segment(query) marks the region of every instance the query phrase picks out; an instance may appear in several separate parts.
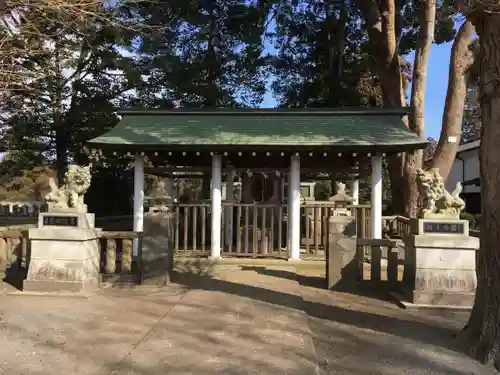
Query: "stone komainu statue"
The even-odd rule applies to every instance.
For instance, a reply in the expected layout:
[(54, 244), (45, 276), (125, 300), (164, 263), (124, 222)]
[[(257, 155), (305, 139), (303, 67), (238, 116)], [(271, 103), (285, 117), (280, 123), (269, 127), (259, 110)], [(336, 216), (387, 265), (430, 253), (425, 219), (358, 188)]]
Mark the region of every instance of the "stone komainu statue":
[(91, 180), (91, 176), (90, 165), (82, 167), (77, 165), (69, 165), (64, 177), (64, 184), (58, 188), (54, 179), (50, 178), (49, 182), (50, 192), (43, 198), (49, 210), (62, 210), (70, 208), (74, 208), (78, 211), (83, 212), (87, 212), (87, 207), (84, 203), (84, 195), (90, 186)]
[(462, 186), (458, 182), (455, 189), (451, 194), (446, 191), (444, 181), (437, 168), (432, 168), (427, 171), (421, 169), (417, 170), (417, 181), (420, 194), (423, 199), (423, 206), (418, 217), (426, 219), (460, 219), (460, 213), (465, 207), (465, 202), (459, 196), (462, 191)]

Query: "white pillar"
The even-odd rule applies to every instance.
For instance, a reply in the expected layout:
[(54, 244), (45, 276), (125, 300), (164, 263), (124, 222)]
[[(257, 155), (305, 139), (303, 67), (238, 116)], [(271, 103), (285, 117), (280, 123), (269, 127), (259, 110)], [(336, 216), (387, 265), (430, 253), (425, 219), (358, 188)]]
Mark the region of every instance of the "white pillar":
[(288, 202), (288, 209), (289, 231), (288, 246), (290, 259), (295, 260), (300, 259), (300, 156), (292, 156), (291, 159), (290, 171), (288, 185), (289, 189)]
[(352, 204), (354, 205), (358, 205), (359, 203), (359, 181), (357, 178), (353, 178), (351, 181), (350, 191), (352, 199), (353, 199)]
[[(223, 213), (224, 219), (225, 243), (227, 245), (232, 242), (233, 234), (233, 207), (231, 204), (230, 206), (226, 206)], [(231, 170), (227, 172), (226, 179), (226, 202), (230, 203), (234, 203), (234, 183), (235, 171)]]
[(371, 179), (372, 183), (371, 190), (371, 213), (372, 237), (375, 239), (382, 239), (382, 188), (383, 190), (382, 181), (382, 159), (380, 155), (376, 155), (372, 157), (372, 174)]
[[(143, 232), (144, 210), (144, 157), (136, 154), (134, 164), (134, 181), (133, 216), (133, 230), (136, 232)], [(134, 238), (133, 245), (133, 255), (136, 256), (138, 255), (138, 240)]]
[(221, 182), (221, 155), (212, 155), (212, 175), (211, 210), (211, 218), (212, 222), (211, 237), (211, 258), (216, 259), (221, 257), (221, 223), (222, 205)]

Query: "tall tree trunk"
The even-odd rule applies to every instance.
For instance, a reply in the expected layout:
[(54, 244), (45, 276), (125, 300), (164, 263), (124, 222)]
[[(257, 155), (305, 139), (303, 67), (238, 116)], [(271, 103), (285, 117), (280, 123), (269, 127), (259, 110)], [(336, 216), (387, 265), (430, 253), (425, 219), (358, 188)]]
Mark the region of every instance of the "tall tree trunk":
[(55, 69), (56, 75), (53, 79), (54, 91), (52, 99), (52, 111), (55, 133), (56, 164), (58, 181), (60, 185), (63, 183), (65, 171), (67, 164), (68, 148), (69, 144), (68, 143), (67, 130), (64, 123), (62, 111), (63, 106), (62, 102), (63, 88), (63, 82), (61, 77), (62, 71), (60, 55), (61, 48), (58, 40), (56, 40), (55, 47)]
[(477, 269), (478, 284), (473, 309), (468, 323), (464, 331), (464, 335), (469, 345), (470, 353), (482, 363), (494, 363), (498, 370), (500, 366), (500, 223), (500, 190), (498, 186), (498, 176), (500, 176), (500, 154), (498, 150), (500, 142), (500, 14), (483, 12), (479, 14), (474, 22), (480, 39), (480, 79), (482, 122), (482, 133), (480, 151), (481, 192), (482, 200), (482, 227)]
[[(420, 3), (419, 20), (420, 26), (414, 62), (411, 99), (411, 109), (409, 123), (409, 129), (422, 138), (424, 134), (424, 126), (425, 92), (427, 81), (428, 62), (431, 46), (434, 40), (434, 34), (436, 14), (436, 4), (434, 0), (425, 0)], [(404, 214), (408, 217), (416, 217), (418, 209), (418, 200), (419, 196), (418, 187), (416, 180), (416, 170), (422, 167), (423, 158), (423, 154), (422, 150), (416, 150), (405, 154), (403, 180), (404, 178), (403, 193), (405, 204)]]
[(450, 61), (448, 85), (440, 137), (431, 163), (430, 167), (439, 169), (441, 176), (446, 180), (451, 170), (459, 144), (467, 90), (468, 71), (473, 62), (473, 55), (469, 48), (474, 29), (471, 22), (465, 21), (461, 26), (455, 38), (452, 48)]
[[(211, 20), (208, 33), (208, 42), (206, 58), (207, 64), (207, 84), (208, 90), (204, 99), (204, 107), (214, 108), (217, 107), (219, 99), (217, 81), (219, 71), (217, 68), (218, 63), (217, 60), (215, 41), (217, 29), (215, 12), (213, 8), (211, 10)], [(201, 195), (202, 199), (210, 199), (211, 195), (211, 173), (205, 172), (202, 179)]]
[(336, 48), (337, 52), (335, 68), (335, 76), (338, 78), (337, 83), (339, 89), (343, 70), (344, 53), (346, 42), (346, 24), (349, 16), (348, 11), (345, 5), (340, 9), (337, 25), (337, 31), (338, 35), (337, 39)]
[[(382, 91), (383, 101), (384, 107), (391, 108), (399, 108), (405, 106), (406, 102), (402, 83), (399, 56), (397, 50), (396, 9), (394, 0), (382, 0), (379, 8), (376, 0), (356, 0), (356, 4), (361, 11), (365, 20), (372, 50), (372, 55), (375, 61)], [(393, 210), (398, 213), (404, 213), (404, 198), (401, 192), (403, 189), (403, 155), (389, 157), (388, 163), (391, 182), (391, 187)]]

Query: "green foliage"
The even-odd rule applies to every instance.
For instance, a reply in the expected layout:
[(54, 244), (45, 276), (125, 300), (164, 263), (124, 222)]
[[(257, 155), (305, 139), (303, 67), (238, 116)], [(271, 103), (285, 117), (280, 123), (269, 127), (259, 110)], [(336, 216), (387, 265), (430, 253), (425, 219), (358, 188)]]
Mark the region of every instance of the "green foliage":
[(110, 163), (106, 166), (99, 166), (92, 171), (92, 183), (89, 188), (85, 197), (85, 202), (88, 206), (88, 210), (99, 216), (130, 215), (133, 211), (133, 170), (117, 160)]
[(331, 181), (323, 180), (318, 180), (320, 181), (316, 181), (315, 189), (314, 190), (315, 200), (320, 201), (325, 201), (329, 199), (332, 195)]
[(479, 230), (481, 226), (482, 216), (478, 214), (473, 214), (465, 212), (460, 213), (460, 218), (464, 220), (468, 220), (469, 222), (469, 227), (470, 229)]
[[(419, 17), (418, 13), (420, 8), (421, 0), (415, 1), (401, 0), (397, 0), (396, 5), (399, 12), (399, 16), (397, 22), (397, 32), (399, 40), (399, 54), (406, 55), (415, 49), (418, 38), (419, 26)], [(438, 44), (450, 42), (454, 39), (456, 32), (455, 24), (456, 20), (457, 8), (455, 1), (448, 1), (440, 0), (436, 2), (436, 21), (435, 28), (434, 43)]]
[(129, 101), (130, 89), (140, 86), (142, 80), (133, 58), (124, 56), (119, 50), (131, 45), (133, 36), (126, 27), (120, 28), (118, 20), (110, 24), (106, 23), (100, 24), (75, 21), (71, 30), (65, 27), (65, 19), (58, 20), (58, 14), (53, 14), (44, 21), (38, 21), (39, 33), (31, 37), (30, 44), (36, 47), (37, 54), (26, 56), (23, 69), (39, 72), (35, 79), (27, 79), (10, 95), (2, 98), (2, 125), (4, 130), (0, 136), (4, 149), (35, 153), (62, 168), (69, 160), (80, 162), (86, 159), (82, 151), (84, 142), (108, 129), (116, 124), (117, 118), (113, 111)]
[(3, 176), (0, 180), (0, 201), (17, 201), (40, 200), (40, 194), (42, 194), (43, 189), (46, 188), (49, 177), (53, 177), (55, 174), (53, 170), (47, 167), (37, 167), (30, 169), (26, 169), (5, 174)]
[(262, 35), (265, 31), (266, 7), (243, 0), (214, 0), (203, 2), (175, 1), (167, 2), (150, 2), (146, 5), (141, 3), (137, 10), (141, 17), (155, 23), (163, 23), (167, 25), (167, 31), (160, 34), (153, 32), (144, 34), (136, 46), (140, 57), (141, 71), (150, 73), (149, 84), (140, 91), (141, 104), (150, 107), (237, 107), (243, 105), (254, 106), (261, 102), (265, 91), (265, 69), (266, 59), (263, 54)]
[[(367, 34), (359, 10), (349, 2), (307, 1), (303, 0), (289, 1), (276, 1), (272, 13), (276, 20), (276, 29), (271, 35), (278, 54), (272, 60), (272, 71), (277, 77), (272, 86), (273, 91), (278, 100), (280, 106), (295, 107), (381, 106), (382, 97)], [(416, 48), (419, 29), (419, 20), (418, 16), (420, 1), (396, 0), (397, 13), (396, 34), (400, 56), (405, 56)], [(454, 18), (456, 7), (454, 2), (440, 1), (436, 4), (437, 8), (435, 43), (444, 43), (453, 40), (456, 32)], [(411, 78), (412, 65), (401, 59), (402, 73), (405, 83)]]
[(288, 107), (327, 107), (381, 105), (380, 89), (371, 68), (371, 63), (367, 55), (363, 53), (362, 46), (367, 35), (361, 26), (359, 12), (354, 8), (338, 2), (328, 3), (298, 1), (286, 7), (278, 7), (276, 18), (276, 30), (272, 37), (279, 54), (272, 60), (272, 66), (276, 79), (271, 87), (281, 106)]
[[(20, 69), (31, 77), (19, 82), (13, 94), (4, 94), (0, 105), (2, 111), (0, 139), (3, 149), (9, 151), (0, 165), (4, 178), (0, 197), (27, 197), (37, 193), (45, 178), (32, 175), (33, 166), (54, 163), (60, 172), (67, 162), (86, 163), (88, 159), (83, 147), (86, 141), (113, 127), (118, 121), (116, 110), (122, 107), (168, 108), (177, 107), (229, 107), (256, 106), (261, 104), (271, 73), (275, 78), (271, 88), (280, 106), (294, 107), (380, 106), (382, 102), (378, 79), (359, 10), (349, 2), (290, 0), (258, 0), (152, 1), (111, 2), (103, 17), (85, 23), (84, 17), (73, 22), (71, 28), (66, 27), (62, 13), (53, 14), (38, 25), (39, 32), (29, 36), (22, 34), (19, 38), (29, 38), (29, 45), (37, 52), (22, 57)], [(93, 183), (87, 195), (89, 209), (99, 214), (129, 213), (131, 209), (132, 179), (129, 159), (107, 157), (93, 164)], [(417, 14), (419, 3), (399, 0), (395, 3), (399, 11), (397, 20), (399, 53), (404, 56), (414, 48), (419, 27)], [(446, 42), (454, 38), (453, 3), (440, 1), (438, 5), (436, 43)], [(331, 194), (330, 182), (322, 181), (316, 185), (316, 199), (327, 199)], [(390, 202), (389, 175), (384, 161), (384, 202)], [(369, 201), (369, 180), (361, 181), (361, 201)], [(411, 64), (404, 64), (404, 77), (411, 77)], [(149, 188), (155, 184), (155, 177), (148, 177), (146, 183)], [(270, 44), (276, 48), (276, 55), (270, 54)], [(111, 190), (114, 199), (108, 199)]]

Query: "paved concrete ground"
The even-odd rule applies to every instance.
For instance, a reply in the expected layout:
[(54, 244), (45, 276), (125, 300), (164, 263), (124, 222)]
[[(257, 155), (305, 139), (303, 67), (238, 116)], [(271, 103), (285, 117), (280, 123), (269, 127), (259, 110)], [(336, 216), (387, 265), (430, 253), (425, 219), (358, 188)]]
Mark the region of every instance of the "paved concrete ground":
[(293, 268), (249, 267), (237, 271), (228, 269), (213, 277), (198, 276), (196, 284), (189, 278), (179, 279), (181, 285), (165, 288), (150, 286), (103, 289), (100, 294), (89, 299), (75, 298), (0, 295), (0, 374), (15, 375), (40, 375), (69, 374), (74, 375), (221, 374), (304, 375), (309, 374), (390, 375), (394, 374), (481, 375), (494, 374), (493, 370), (482, 367), (453, 349), (452, 333), (463, 325), (468, 313), (444, 312), (434, 313), (399, 310), (393, 303), (370, 297), (322, 290), (318, 287), (318, 271), (300, 270), (299, 285)]
[(374, 293), (367, 292), (363, 296), (337, 292), (331, 292), (308, 286), (302, 286), (301, 291), (311, 328), (321, 374), (378, 375), (446, 375), (482, 375), (497, 374), (494, 370), (480, 365), (463, 354), (457, 348), (453, 335), (462, 329), (468, 319), (469, 313), (465, 311), (457, 312), (446, 310), (404, 310), (396, 307), (392, 301), (376, 298)]

